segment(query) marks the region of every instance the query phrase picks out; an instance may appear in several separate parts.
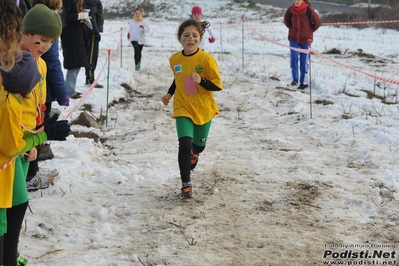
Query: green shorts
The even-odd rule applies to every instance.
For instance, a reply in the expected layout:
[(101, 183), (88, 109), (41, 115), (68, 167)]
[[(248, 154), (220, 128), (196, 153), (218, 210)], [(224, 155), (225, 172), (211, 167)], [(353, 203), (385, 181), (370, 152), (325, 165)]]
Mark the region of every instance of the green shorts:
[(212, 120), (211, 120), (205, 124), (201, 125), (197, 125), (193, 123), (193, 122), (190, 118), (186, 117), (177, 117), (176, 120), (176, 126), (178, 138), (179, 139), (183, 137), (191, 137), (194, 144), (201, 147), (205, 146), (211, 125)]

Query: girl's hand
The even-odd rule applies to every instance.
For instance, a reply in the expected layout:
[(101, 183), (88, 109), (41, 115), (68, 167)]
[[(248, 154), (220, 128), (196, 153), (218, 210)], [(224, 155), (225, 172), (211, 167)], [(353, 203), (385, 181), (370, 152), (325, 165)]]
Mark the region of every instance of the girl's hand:
[(161, 99), (164, 105), (168, 105), (169, 102), (172, 96), (171, 94), (165, 94)]
[(190, 77), (191, 80), (198, 84), (200, 84), (201, 80), (201, 78), (199, 74), (194, 72), (194, 73), (191, 74)]
[(25, 154), (25, 159), (30, 162), (36, 160), (37, 156), (37, 150), (35, 147), (33, 148), (28, 152), (25, 153), (24, 156)]

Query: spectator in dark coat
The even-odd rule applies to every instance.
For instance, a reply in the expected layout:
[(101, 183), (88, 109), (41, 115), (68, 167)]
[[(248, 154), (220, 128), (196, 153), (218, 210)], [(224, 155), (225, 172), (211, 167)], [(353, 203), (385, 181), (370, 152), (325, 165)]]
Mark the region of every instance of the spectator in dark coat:
[(61, 36), (61, 43), (63, 51), (63, 58), (64, 56), (63, 67), (67, 70), (66, 79), (66, 83), (68, 91), (68, 96), (73, 99), (77, 99), (80, 98), (80, 94), (75, 91), (77, 77), (81, 68), (87, 66), (87, 61), (85, 45), (84, 26), (85, 25), (84, 21), (89, 18), (88, 12), (85, 12), (83, 6), (83, 0), (63, 0), (63, 9), (61, 16), (63, 24), (63, 28)]
[[(99, 43), (101, 39), (101, 34), (103, 31), (104, 17), (103, 12), (103, 8), (102, 4), (100, 0), (84, 0), (84, 9), (89, 10), (89, 15), (91, 18), (92, 30), (87, 26), (84, 27), (85, 31), (86, 48), (86, 52), (88, 57), (88, 64), (85, 69), (86, 81), (86, 85), (91, 85), (95, 80), (95, 71), (97, 64), (99, 52)], [(95, 88), (103, 88), (103, 85), (96, 83)]]
[(32, 5), (29, 0), (17, 0), (17, 2), (19, 1), (18, 5), (22, 13), (22, 17), (24, 17), (27, 12), (28, 12), (30, 8), (31, 10)]

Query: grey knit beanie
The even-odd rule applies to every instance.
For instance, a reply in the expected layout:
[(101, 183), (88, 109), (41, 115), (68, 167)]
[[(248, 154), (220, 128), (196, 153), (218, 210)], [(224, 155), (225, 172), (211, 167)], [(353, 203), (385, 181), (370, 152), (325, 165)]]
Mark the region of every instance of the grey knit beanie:
[(17, 62), (13, 69), (7, 72), (1, 69), (0, 70), (2, 77), (2, 84), (5, 90), (15, 94), (25, 94), (30, 93), (42, 77), (38, 70), (38, 64), (36, 60), (32, 57), (31, 53), (27, 51), (23, 51), (23, 56), (21, 60)]

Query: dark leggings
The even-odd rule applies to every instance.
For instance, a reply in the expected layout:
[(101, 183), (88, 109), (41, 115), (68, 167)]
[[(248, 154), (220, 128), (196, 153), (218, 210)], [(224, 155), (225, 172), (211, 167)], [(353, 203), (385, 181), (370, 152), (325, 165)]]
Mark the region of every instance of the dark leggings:
[(131, 43), (134, 49), (134, 55), (135, 61), (135, 65), (139, 64), (141, 61), (142, 54), (142, 50), (144, 45), (142, 44), (138, 44), (138, 42), (136, 41), (132, 41)]
[(17, 259), (18, 253), (18, 245), (20, 233), (24, 217), (28, 206), (28, 202), (22, 204), (14, 206), (8, 209), (7, 210), (7, 232), (4, 236), (4, 245), (3, 249), (4, 253), (3, 264), (5, 266), (16, 266)]
[(3, 235), (1, 236), (0, 237), (0, 265), (3, 265), (3, 248), (4, 244), (3, 246), (4, 240), (4, 235)]
[(95, 34), (90, 34), (86, 35), (86, 52), (88, 60), (88, 64), (85, 68), (86, 82), (90, 84), (94, 82), (95, 78), (95, 74), (94, 74), (97, 64), (99, 52), (99, 41), (98, 37), (95, 36)]
[(179, 139), (179, 141), (178, 160), (182, 182), (183, 183), (190, 182), (190, 178), (191, 160), (190, 156), (191, 154), (191, 150), (192, 150), (196, 153), (201, 153), (205, 148), (205, 146), (198, 146), (193, 143), (192, 142), (192, 138), (190, 137), (183, 137)]

